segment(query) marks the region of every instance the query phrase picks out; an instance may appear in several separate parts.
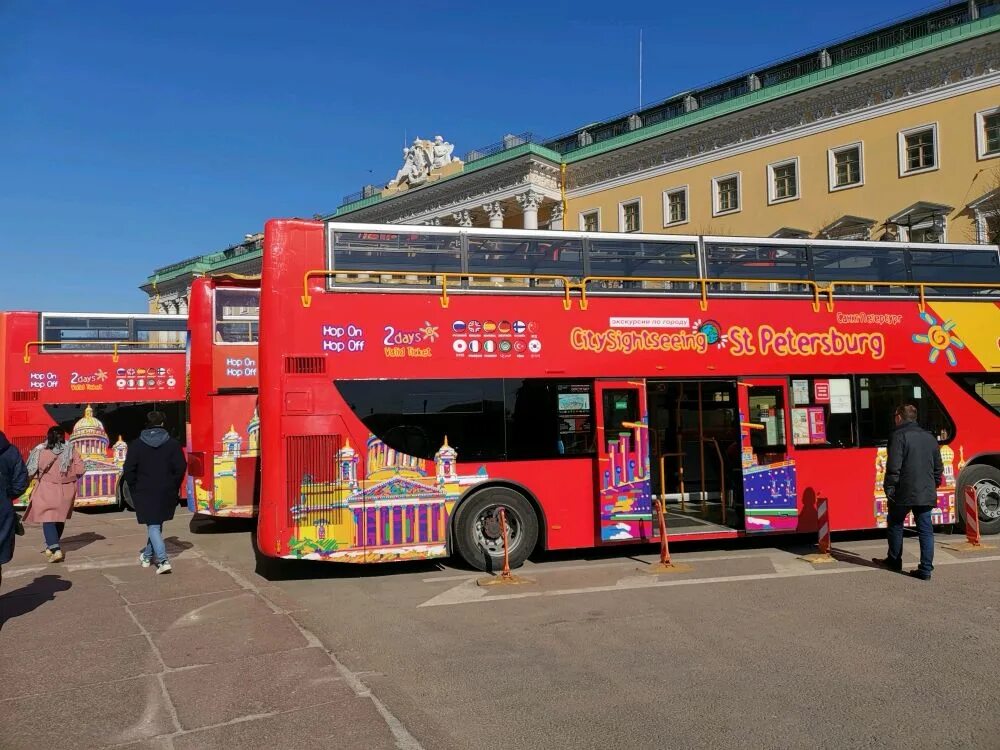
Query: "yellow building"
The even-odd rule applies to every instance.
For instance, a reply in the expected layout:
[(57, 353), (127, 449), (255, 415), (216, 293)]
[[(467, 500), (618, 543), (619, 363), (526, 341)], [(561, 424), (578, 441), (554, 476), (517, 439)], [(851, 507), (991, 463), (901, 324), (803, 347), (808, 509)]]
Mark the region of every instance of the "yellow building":
[[(685, 91), (624, 116), (594, 123), (555, 138), (539, 139), (530, 134), (508, 135), (495, 144), (452, 156), (453, 147), (442, 138), (414, 139), (395, 178), (345, 197), (338, 210), (324, 217), (331, 221), (620, 232), (901, 240), (917, 242), (996, 243), (1000, 232), (1000, 7), (995, 0), (963, 0), (874, 31), (758, 68), (708, 88)], [(143, 289), (156, 298), (168, 288), (181, 297), (194, 274), (239, 268), (242, 273), (260, 272), (260, 242), (248, 240), (237, 253), (215, 253), (157, 270)]]
[(761, 68), (706, 89), (687, 92), (618, 118), (592, 124), (561, 137), (537, 142), (528, 136), (508, 136), (499, 144), (469, 153), (458, 171), (452, 165), (414, 186), (365, 187), (328, 218), (336, 221), (566, 229), (592, 231), (899, 240), (920, 242), (995, 243), (1000, 222), (1000, 15), (992, 2), (960, 2), (879, 30)]

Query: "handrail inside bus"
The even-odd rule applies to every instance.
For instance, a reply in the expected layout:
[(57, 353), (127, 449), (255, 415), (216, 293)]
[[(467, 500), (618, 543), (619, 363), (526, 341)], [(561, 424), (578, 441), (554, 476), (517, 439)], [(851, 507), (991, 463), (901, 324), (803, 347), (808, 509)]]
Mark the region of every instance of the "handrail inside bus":
[[(143, 348), (154, 349), (158, 347), (171, 347), (178, 351), (184, 351), (184, 342), (142, 342), (120, 341), (101, 341), (90, 339), (75, 340), (49, 341), (42, 340), (30, 341), (25, 344), (23, 358), (25, 364), (30, 363), (31, 359), (30, 349), (46, 346), (86, 345), (91, 346), (98, 346), (111, 345), (112, 362), (117, 362), (119, 358), (119, 346), (134, 346)], [(69, 353), (76, 354), (87, 353), (96, 354), (107, 353), (107, 349), (66, 349), (56, 353)]]
[(992, 283), (929, 281), (918, 282), (914, 281), (859, 281), (838, 280), (829, 282), (821, 291), (827, 295), (826, 309), (832, 312), (834, 308), (834, 292), (836, 286), (868, 286), (886, 288), (896, 287), (917, 288), (919, 312), (924, 313), (926, 306), (926, 287), (939, 288), (974, 289), (993, 290), (1000, 292), (1000, 285)]
[(901, 287), (914, 290), (918, 299), (919, 311), (924, 312), (926, 305), (926, 288), (971, 289), (990, 290), (1000, 293), (1000, 284), (991, 283), (932, 281), (890, 281), (859, 279), (830, 281), (824, 284), (811, 279), (708, 277), (702, 275), (692, 277), (590, 275), (576, 281), (564, 275), (463, 272), (438, 272), (421, 269), (337, 269), (333, 270), (320, 269), (307, 271), (303, 278), (303, 293), (301, 299), (303, 307), (310, 307), (312, 298), (309, 287), (309, 278), (333, 278), (340, 275), (398, 276), (403, 275), (432, 276), (439, 280), (442, 307), (449, 307), (448, 280), (485, 279), (514, 279), (556, 281), (562, 284), (564, 309), (571, 310), (571, 291), (579, 291), (580, 309), (588, 309), (588, 285), (597, 282), (663, 282), (697, 285), (700, 291), (700, 310), (707, 310), (710, 296), (710, 286), (716, 284), (752, 285), (767, 284), (782, 284), (802, 287), (812, 293), (813, 312), (819, 312), (821, 297), (825, 297), (827, 310), (833, 312), (836, 287), (864, 286), (884, 288)]
[(578, 286), (570, 278), (562, 275), (465, 272), (416, 270), (401, 273), (399, 269), (388, 270), (370, 269), (338, 269), (334, 270), (318, 269), (305, 272), (303, 279), (303, 293), (301, 299), (303, 307), (310, 307), (312, 299), (309, 288), (309, 278), (333, 278), (339, 275), (364, 274), (376, 276), (389, 276), (408, 275), (431, 276), (440, 279), (441, 307), (447, 308), (450, 302), (448, 295), (448, 278), (460, 281), (468, 279), (513, 279), (558, 281), (562, 283), (563, 291), (563, 303), (565, 311), (571, 309), (571, 290)]
[(708, 285), (718, 283), (731, 283), (735, 284), (756, 283), (797, 285), (810, 288), (813, 294), (813, 309), (816, 313), (819, 309), (821, 288), (815, 281), (799, 279), (747, 279), (725, 278), (689, 277), (601, 276), (587, 276), (580, 281), (579, 288), (581, 293), (580, 304), (581, 309), (586, 310), (588, 306), (587, 293), (587, 285), (594, 282), (605, 281), (634, 281), (684, 283), (697, 284), (700, 288), (700, 309), (704, 312), (708, 307)]

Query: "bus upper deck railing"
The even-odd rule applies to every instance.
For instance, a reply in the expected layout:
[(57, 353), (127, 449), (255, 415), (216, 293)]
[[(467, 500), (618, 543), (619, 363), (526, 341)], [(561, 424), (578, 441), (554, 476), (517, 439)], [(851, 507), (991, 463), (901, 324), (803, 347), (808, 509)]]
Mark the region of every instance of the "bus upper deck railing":
[[(334, 270), (318, 269), (304, 273), (301, 301), (304, 308), (311, 306), (314, 291), (309, 288), (310, 279), (323, 278), (336, 282), (337, 277), (361, 276), (382, 278), (415, 277), (433, 278), (434, 282), (421, 285), (420, 291), (439, 291), (442, 308), (447, 308), (450, 302), (449, 293), (454, 291), (454, 286), (449, 287), (449, 280), (458, 281), (490, 280), (501, 285), (504, 280), (525, 281), (530, 285), (534, 282), (554, 282), (560, 285), (564, 310), (572, 309), (573, 292), (577, 293), (580, 309), (587, 310), (590, 295), (596, 294), (588, 287), (600, 283), (642, 284), (646, 283), (687, 285), (691, 294), (698, 296), (701, 310), (707, 310), (710, 298), (734, 296), (734, 289), (718, 289), (722, 286), (735, 287), (745, 293), (763, 285), (778, 287), (802, 288), (802, 295), (811, 297), (814, 312), (818, 312), (825, 298), (827, 311), (834, 311), (836, 288), (864, 291), (846, 291), (844, 297), (870, 297), (876, 289), (902, 289), (904, 293), (892, 299), (916, 298), (920, 312), (926, 310), (927, 289), (956, 290), (958, 296), (1000, 298), (1000, 283), (925, 281), (837, 280), (822, 284), (814, 280), (743, 277), (738, 278), (643, 276), (588, 276), (578, 279), (560, 275), (542, 274), (467, 273), (418, 270), (411, 273), (401, 273), (399, 269), (338, 269)], [(654, 296), (659, 289), (646, 287), (643, 295)], [(979, 290), (980, 294), (961, 295), (962, 290)], [(670, 288), (671, 297), (685, 291)], [(514, 292), (524, 287), (510, 287)], [(357, 286), (346, 284), (353, 291)], [(391, 286), (387, 291), (400, 288)], [(609, 292), (597, 292), (603, 296)]]
[(27, 342), (24, 347), (23, 360), (26, 365), (31, 362), (31, 348), (40, 349), (44, 347), (60, 347), (52, 351), (45, 351), (44, 354), (112, 354), (112, 362), (119, 362), (119, 347), (138, 347), (143, 350), (154, 350), (159, 351), (164, 349), (168, 351), (183, 352), (186, 344), (182, 341), (160, 342), (108, 341), (95, 341), (91, 339), (74, 340), (47, 341), (41, 340)]

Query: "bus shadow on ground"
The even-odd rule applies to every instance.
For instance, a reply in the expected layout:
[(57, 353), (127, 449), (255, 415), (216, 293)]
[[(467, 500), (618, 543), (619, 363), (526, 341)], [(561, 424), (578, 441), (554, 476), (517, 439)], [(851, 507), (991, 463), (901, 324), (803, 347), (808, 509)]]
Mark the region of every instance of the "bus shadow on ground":
[(189, 529), (192, 534), (253, 534), (256, 528), (256, 518), (220, 518), (195, 514), (197, 515), (192, 515), (189, 525)]
[[(386, 563), (354, 564), (302, 559), (280, 559), (261, 554), (255, 537), (251, 537), (256, 560), (255, 573), (270, 581), (325, 579), (357, 579), (410, 574), (426, 574), (444, 572), (488, 574), (473, 568), (458, 557)], [(777, 537), (759, 536), (730, 539), (692, 540), (671, 544), (671, 555), (705, 554), (737, 555), (743, 552), (769, 549), (797, 556), (803, 556), (817, 551), (816, 534), (808, 533)], [(659, 543), (639, 543), (596, 548), (553, 551), (537, 551), (530, 556), (528, 565), (519, 570), (529, 574), (534, 567), (543, 573), (545, 565), (596, 562), (636, 562), (647, 565), (659, 552)], [(831, 551), (832, 556), (840, 562), (882, 570), (872, 559), (875, 555), (869, 550), (863, 553), (841, 546), (854, 542), (867, 543), (885, 541), (885, 531), (881, 529), (837, 533), (837, 545)], [(938, 534), (948, 538), (948, 531)], [(908, 529), (907, 537), (912, 537), (912, 531)]]

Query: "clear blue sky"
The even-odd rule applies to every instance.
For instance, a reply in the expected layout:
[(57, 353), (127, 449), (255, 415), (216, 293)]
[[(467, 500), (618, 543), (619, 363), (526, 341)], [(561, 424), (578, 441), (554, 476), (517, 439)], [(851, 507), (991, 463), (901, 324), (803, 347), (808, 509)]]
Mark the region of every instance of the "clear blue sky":
[(327, 213), (366, 182), (385, 183), (400, 165), (403, 137), (443, 135), (461, 153), (499, 140), (506, 132), (554, 135), (637, 106), (637, 38), (644, 29), (644, 101), (649, 102), (928, 7), (922, 0), (841, 0), (835, 3), (716, 0), (707, 4), (657, 0), (508, 3), (482, 2), (191, 2), (0, 0), (0, 91), (0, 309), (142, 311), (145, 297), (137, 288), (153, 268), (224, 247), (261, 228), (266, 218)]

